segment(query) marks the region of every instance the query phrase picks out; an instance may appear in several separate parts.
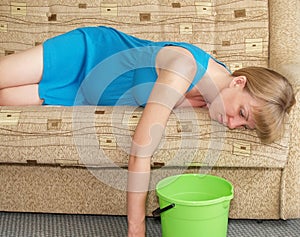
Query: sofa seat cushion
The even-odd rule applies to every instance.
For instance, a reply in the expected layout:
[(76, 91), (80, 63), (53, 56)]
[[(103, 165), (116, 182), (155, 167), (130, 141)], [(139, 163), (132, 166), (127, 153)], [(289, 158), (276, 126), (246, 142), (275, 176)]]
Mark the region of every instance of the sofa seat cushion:
[[(126, 167), (128, 162), (131, 139), (142, 112), (142, 108), (122, 106), (118, 107), (93, 106), (71, 107), (48, 106), (38, 107), (1, 107), (0, 114), (0, 136), (1, 144), (0, 163), (33, 164), (40, 164), (70, 166), (113, 167), (117, 166)], [(183, 108), (174, 110), (170, 117), (162, 140), (152, 159), (153, 167), (191, 166), (240, 167), (283, 168), (287, 161), (289, 146), (289, 131), (287, 130), (283, 138), (279, 141), (269, 145), (262, 145), (256, 135), (255, 131), (240, 129), (231, 130), (210, 120), (206, 109)]]

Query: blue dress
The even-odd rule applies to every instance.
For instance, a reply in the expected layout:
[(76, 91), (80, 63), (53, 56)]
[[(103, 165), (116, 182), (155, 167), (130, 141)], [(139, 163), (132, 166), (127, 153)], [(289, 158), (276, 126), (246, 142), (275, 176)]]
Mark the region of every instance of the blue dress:
[(99, 26), (101, 27), (90, 27), (80, 28), (58, 36), (45, 41), (43, 45), (43, 52), (44, 66), (43, 75), (39, 85), (39, 92), (40, 98), (44, 100), (44, 104), (53, 105), (63, 105), (67, 106), (76, 105), (123, 105), (144, 106), (146, 103), (157, 77), (155, 66), (155, 59), (157, 54), (162, 47), (169, 46), (178, 46), (183, 47), (190, 51), (194, 57), (197, 63), (197, 72), (189, 90), (201, 79), (207, 70), (208, 62), (211, 56), (199, 48), (191, 44), (180, 42), (155, 42), (134, 37), (109, 27)]

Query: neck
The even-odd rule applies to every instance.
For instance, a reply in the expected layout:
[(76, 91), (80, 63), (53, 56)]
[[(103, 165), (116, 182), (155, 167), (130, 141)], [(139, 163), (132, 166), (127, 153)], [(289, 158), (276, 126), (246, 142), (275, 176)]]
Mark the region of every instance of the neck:
[(211, 59), (208, 66), (207, 71), (203, 78), (201, 79), (197, 85), (197, 89), (198, 89), (208, 105), (214, 100), (223, 89), (229, 87), (229, 85), (233, 78), (226, 68), (225, 68), (214, 60), (212, 59)]

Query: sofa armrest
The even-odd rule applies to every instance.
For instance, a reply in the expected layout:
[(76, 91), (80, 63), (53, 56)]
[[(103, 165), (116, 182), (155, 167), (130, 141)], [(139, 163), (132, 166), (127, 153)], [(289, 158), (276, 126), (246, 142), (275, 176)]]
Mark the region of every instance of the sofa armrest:
[(289, 153), (287, 162), (283, 172), (281, 192), (281, 219), (300, 218), (300, 150), (299, 146), (300, 136), (300, 125), (299, 121), (300, 117), (300, 92), (300, 59), (299, 55), (300, 35), (300, 27), (299, 22), (300, 18), (299, 9), (299, 1), (296, 0), (286, 1), (273, 0), (275, 1), (269, 1), (270, 17), (270, 66), (281, 73), (289, 79), (293, 85), (296, 96), (296, 104), (293, 108), (290, 114), (289, 123), (290, 140), (289, 145)]
[(296, 65), (292, 68), (286, 67), (290, 69), (289, 77), (292, 81), (296, 95), (296, 105), (292, 109), (289, 116), (289, 127), (290, 135), (289, 150), (288, 159), (285, 167), (283, 171), (281, 191), (281, 211), (280, 215), (282, 219), (300, 218), (300, 149), (299, 145), (300, 137), (300, 94), (300, 65)]

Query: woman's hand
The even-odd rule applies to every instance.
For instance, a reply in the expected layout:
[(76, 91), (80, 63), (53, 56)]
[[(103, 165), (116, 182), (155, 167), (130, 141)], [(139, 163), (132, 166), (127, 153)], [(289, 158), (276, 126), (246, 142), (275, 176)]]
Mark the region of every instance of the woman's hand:
[(145, 205), (146, 201), (149, 182), (150, 174), (150, 158), (139, 158), (135, 156), (130, 156), (128, 170), (128, 183), (127, 204), (128, 226), (128, 237), (145, 237), (145, 229), (146, 231), (145, 222)]
[(128, 220), (128, 237), (145, 237), (146, 230), (145, 219), (144, 217), (143, 220), (139, 220), (142, 221), (138, 224), (139, 221), (136, 222), (138, 223), (133, 223)]
[(128, 237), (145, 237), (146, 230), (145, 219), (145, 202), (147, 194), (148, 193), (140, 193), (128, 192)]

